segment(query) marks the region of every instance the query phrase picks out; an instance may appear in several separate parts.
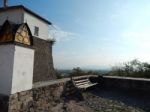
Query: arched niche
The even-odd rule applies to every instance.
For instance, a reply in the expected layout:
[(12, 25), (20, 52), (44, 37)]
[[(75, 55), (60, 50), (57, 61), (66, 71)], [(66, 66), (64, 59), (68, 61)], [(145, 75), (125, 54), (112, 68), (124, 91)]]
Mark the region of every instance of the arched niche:
[(13, 41), (13, 29), (11, 24), (7, 19), (2, 26), (0, 30), (0, 43), (11, 42)]
[(27, 45), (32, 45), (33, 40), (32, 39), (32, 35), (30, 30), (27, 24), (27, 23), (20, 24), (16, 24), (7, 20), (6, 20), (2, 26), (0, 30), (0, 43), (10, 43), (8, 42), (15, 43), (13, 42), (22, 44)]
[(32, 45), (32, 36), (29, 28), (27, 24), (25, 23), (23, 24), (21, 24), (16, 31), (14, 41), (20, 43), (27, 45)]

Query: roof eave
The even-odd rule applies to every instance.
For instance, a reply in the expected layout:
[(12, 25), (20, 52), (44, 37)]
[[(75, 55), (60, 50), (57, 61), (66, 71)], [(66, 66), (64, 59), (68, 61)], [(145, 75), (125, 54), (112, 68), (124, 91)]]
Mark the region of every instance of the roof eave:
[(44, 18), (40, 16), (34, 12), (22, 5), (18, 5), (16, 6), (12, 6), (4, 8), (0, 8), (0, 12), (7, 10), (14, 9), (20, 9), (18, 8), (22, 9), (27, 12), (31, 14), (45, 22), (50, 25), (52, 25), (52, 23)]

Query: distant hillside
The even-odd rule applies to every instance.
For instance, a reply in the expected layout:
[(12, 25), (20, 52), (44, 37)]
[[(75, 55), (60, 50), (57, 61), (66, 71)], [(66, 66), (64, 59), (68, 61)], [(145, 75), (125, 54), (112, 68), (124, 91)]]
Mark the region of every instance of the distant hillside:
[[(110, 70), (97, 70), (85, 69), (87, 70), (82, 70), (86, 72), (91, 71), (96, 72), (102, 74), (106, 74), (110, 72)], [(65, 73), (69, 74), (73, 71), (71, 70), (57, 70), (61, 73)]]

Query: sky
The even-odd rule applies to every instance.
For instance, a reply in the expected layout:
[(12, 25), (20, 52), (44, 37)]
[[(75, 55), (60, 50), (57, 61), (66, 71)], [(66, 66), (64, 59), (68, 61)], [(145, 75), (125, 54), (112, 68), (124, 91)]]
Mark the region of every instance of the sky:
[(54, 64), (55, 68), (60, 69), (71, 69), (77, 67), (95, 69), (99, 69), (110, 68), (113, 66), (123, 62), (129, 61), (135, 58), (143, 62), (150, 62), (150, 0), (8, 0), (10, 6), (22, 4), (23, 5), (40, 15), (53, 23), (50, 27), (50, 37), (56, 39), (56, 42), (53, 47), (53, 54)]

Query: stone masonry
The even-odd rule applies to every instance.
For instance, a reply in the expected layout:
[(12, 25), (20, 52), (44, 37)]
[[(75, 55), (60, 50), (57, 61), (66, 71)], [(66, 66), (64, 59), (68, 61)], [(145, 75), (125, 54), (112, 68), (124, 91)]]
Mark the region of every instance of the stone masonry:
[(53, 62), (52, 51), (52, 43), (45, 40), (40, 39), (35, 37), (33, 37), (33, 47), (35, 50), (34, 63), (33, 78), (33, 82), (45, 81), (53, 79), (55, 79), (54, 72)]
[[(64, 89), (66, 82), (63, 82), (59, 83), (42, 87), (36, 88), (34, 88), (31, 90), (26, 91), (14, 94), (9, 97), (9, 103), (8, 112), (54, 112), (55, 107), (59, 106), (59, 105), (63, 106), (63, 103), (61, 99), (62, 95), (63, 95)], [(6, 112), (8, 111), (3, 111)]]

